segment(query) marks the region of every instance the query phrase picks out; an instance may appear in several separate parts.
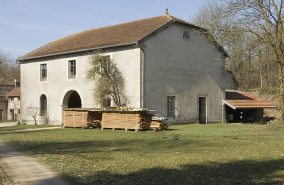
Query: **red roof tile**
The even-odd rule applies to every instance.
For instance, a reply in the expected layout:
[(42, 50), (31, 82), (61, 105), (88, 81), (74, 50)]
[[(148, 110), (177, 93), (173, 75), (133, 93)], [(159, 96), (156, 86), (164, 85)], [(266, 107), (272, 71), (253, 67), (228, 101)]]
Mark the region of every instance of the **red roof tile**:
[(21, 94), (21, 88), (19, 87), (17, 87), (13, 89), (8, 93), (6, 95), (7, 97), (14, 96), (20, 96)]
[(165, 27), (175, 22), (176, 22), (192, 26), (197, 28), (201, 28), (190, 23), (172, 16), (165, 14), (165, 15), (144, 19), (134, 21), (100, 28), (87, 30), (59, 39), (43, 46), (23, 56), (18, 59), (20, 61), (27, 59), (35, 58), (72, 52), (90, 50), (100, 48), (110, 47), (122, 45), (127, 45), (131, 44), (140, 43), (154, 32), (156, 32)]
[(236, 108), (276, 108), (276, 106), (268, 102), (260, 97), (254, 93), (250, 92), (232, 91), (226, 91), (226, 103), (229, 103), (229, 107), (231, 105)]

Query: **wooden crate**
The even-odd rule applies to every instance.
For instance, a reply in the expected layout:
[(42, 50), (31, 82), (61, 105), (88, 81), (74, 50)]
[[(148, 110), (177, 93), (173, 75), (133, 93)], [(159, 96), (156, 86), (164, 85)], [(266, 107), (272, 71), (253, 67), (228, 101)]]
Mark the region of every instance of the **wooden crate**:
[(76, 127), (80, 127), (84, 128), (88, 127), (88, 111), (77, 111), (71, 110), (73, 111), (64, 110), (63, 113), (63, 127), (71, 127), (75, 128)]
[[(133, 129), (136, 131), (143, 129), (145, 129), (145, 127), (145, 125), (141, 125), (146, 123), (141, 122), (142, 117), (147, 115), (146, 111), (107, 111), (102, 113), (102, 123), (101, 128), (102, 130), (106, 128), (119, 129), (125, 129), (126, 131), (129, 129)], [(146, 128), (146, 129), (150, 129), (148, 128)]]

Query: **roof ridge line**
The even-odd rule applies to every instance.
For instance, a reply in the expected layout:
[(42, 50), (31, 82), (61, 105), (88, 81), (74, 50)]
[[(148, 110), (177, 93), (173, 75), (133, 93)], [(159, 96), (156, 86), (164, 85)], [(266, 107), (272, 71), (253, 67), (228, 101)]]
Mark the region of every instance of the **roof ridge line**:
[[(122, 23), (120, 23), (112, 25), (96, 28), (92, 28), (92, 29), (85, 30), (72, 34), (66, 36), (55, 40), (43, 45), (43, 46), (40, 47), (35, 49), (20, 57), (21, 58), (26, 55), (30, 53), (34, 52), (40, 49), (48, 46), (49, 44), (58, 42), (59, 41), (66, 38), (74, 35), (81, 34), (85, 32), (88, 32), (93, 30), (97, 30), (105, 28), (112, 27), (119, 25), (128, 24), (134, 22), (150, 19), (157, 18), (157, 17), (161, 17), (165, 16), (167, 17), (170, 15), (158, 15), (160, 16), (151, 17), (135, 20)], [(19, 59), (18, 57), (17, 61)]]
[(144, 20), (155, 18), (164, 16), (168, 16), (166, 15), (160, 15), (158, 16), (145, 18), (131, 21), (126, 22), (122, 23), (115, 24), (107, 26), (100, 27), (98, 28), (94, 28), (82, 31), (69, 35), (53, 41), (52, 41), (47, 44), (52, 43), (54, 43), (55, 42), (63, 39), (70, 36), (78, 34), (85, 32), (91, 31), (93, 30), (97, 30), (110, 27), (114, 27), (114, 26), (126, 24), (139, 21)]

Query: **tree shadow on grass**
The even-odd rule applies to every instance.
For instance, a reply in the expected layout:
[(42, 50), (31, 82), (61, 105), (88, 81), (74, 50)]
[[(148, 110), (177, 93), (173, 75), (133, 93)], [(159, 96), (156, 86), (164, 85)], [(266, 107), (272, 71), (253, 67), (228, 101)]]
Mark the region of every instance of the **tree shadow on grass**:
[(237, 161), (226, 163), (213, 163), (197, 165), (185, 165), (177, 169), (154, 168), (141, 170), (133, 173), (123, 174), (113, 174), (108, 171), (101, 171), (91, 176), (77, 177), (72, 177), (64, 174), (64, 177), (75, 184), (106, 184), (115, 185), (126, 184), (128, 185), (139, 184), (143, 185), (148, 184), (178, 184), (182, 185), (191, 184), (204, 184), (209, 185), (218, 184), (248, 184), (253, 185), (259, 184), (268, 185), (283, 184), (284, 180), (284, 158), (279, 160), (263, 161), (253, 161), (249, 160), (243, 161)]
[[(13, 140), (6, 143), (9, 145), (15, 147), (21, 151), (30, 153), (35, 154), (68, 154), (77, 155), (81, 153), (97, 153), (104, 152), (102, 153), (111, 152), (132, 152), (141, 151), (150, 153), (151, 151), (156, 150), (167, 149), (174, 150), (177, 148), (190, 147), (193, 152), (208, 150), (208, 147), (216, 148), (217, 146), (209, 142), (194, 140), (175, 140), (172, 138), (163, 139), (152, 141), (147, 140), (144, 142), (138, 139), (124, 140), (115, 140), (110, 141), (106, 140), (88, 141), (74, 141), (66, 142), (56, 141), (47, 142), (49, 141), (41, 142), (36, 141), (31, 141)], [(219, 147), (225, 147), (223, 145)], [(207, 149), (202, 148), (206, 147)]]

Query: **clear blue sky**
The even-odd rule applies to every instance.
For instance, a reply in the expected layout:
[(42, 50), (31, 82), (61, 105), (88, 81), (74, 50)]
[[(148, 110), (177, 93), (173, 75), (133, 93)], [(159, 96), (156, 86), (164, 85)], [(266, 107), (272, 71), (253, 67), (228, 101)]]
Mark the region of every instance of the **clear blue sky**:
[(0, 0), (0, 50), (10, 54), (17, 58), (50, 42), (55, 40), (84, 30), (102, 27), (145, 18), (162, 15), (165, 13), (166, 6), (169, 10), (169, 14), (188, 21), (192, 20), (199, 8), (207, 0)]

